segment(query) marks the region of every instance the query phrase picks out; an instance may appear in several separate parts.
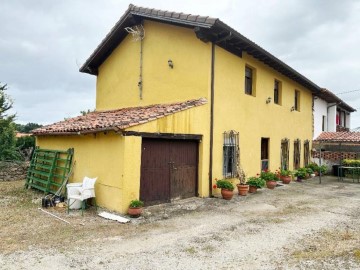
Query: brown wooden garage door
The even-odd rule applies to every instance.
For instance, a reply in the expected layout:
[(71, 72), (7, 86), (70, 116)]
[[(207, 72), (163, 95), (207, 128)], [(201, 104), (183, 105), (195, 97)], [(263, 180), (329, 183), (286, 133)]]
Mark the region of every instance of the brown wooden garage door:
[(173, 140), (147, 139), (143, 139), (142, 144), (141, 170), (140, 189), (140, 198), (146, 205), (150, 205), (167, 202), (173, 199), (189, 198), (197, 195), (197, 175), (198, 153), (198, 143), (195, 141)]

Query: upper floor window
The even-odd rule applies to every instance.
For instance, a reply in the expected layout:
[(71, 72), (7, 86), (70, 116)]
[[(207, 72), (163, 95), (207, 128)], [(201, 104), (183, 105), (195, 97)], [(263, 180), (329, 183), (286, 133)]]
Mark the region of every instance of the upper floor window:
[(275, 80), (274, 83), (274, 102), (275, 104), (279, 104), (280, 106), (281, 102), (281, 82), (277, 80)]
[(255, 94), (254, 93), (253, 89), (254, 71), (253, 69), (247, 66), (245, 68), (245, 93), (251, 95)]
[(296, 90), (295, 91), (295, 97), (294, 104), (294, 108), (296, 111), (300, 111), (300, 91)]

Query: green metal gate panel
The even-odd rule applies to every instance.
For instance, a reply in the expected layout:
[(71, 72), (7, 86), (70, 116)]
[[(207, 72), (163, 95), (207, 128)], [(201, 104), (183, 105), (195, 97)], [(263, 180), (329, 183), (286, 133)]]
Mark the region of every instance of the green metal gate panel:
[(71, 165), (74, 152), (74, 148), (70, 148), (66, 151), (60, 150), (55, 150), (41, 149), (37, 147), (34, 151), (30, 164), (25, 185), (25, 188), (34, 188), (42, 191), (46, 193), (50, 193), (55, 194), (57, 190), (61, 187), (66, 178), (66, 177), (70, 170)]

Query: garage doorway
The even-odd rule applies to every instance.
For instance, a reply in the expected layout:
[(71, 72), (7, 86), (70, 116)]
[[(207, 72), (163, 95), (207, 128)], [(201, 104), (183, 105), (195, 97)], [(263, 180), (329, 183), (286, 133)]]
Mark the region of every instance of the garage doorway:
[(144, 138), (142, 142), (141, 168), (140, 189), (140, 199), (147, 205), (151, 205), (168, 202), (175, 199), (182, 199), (197, 196), (198, 153), (198, 141), (178, 140), (148, 139)]

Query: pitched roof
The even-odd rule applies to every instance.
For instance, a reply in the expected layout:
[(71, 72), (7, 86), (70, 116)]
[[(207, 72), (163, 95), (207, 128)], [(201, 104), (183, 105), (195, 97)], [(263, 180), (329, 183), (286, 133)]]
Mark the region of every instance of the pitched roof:
[(337, 103), (339, 107), (349, 112), (354, 112), (357, 110), (355, 109), (346, 103), (329, 90), (325, 88), (321, 88), (320, 92), (317, 96), (330, 103)]
[(92, 112), (87, 114), (49, 125), (33, 130), (33, 134), (38, 136), (41, 135), (62, 135), (81, 134), (94, 133), (108, 131), (117, 131), (125, 129), (132, 126), (140, 125), (175, 113), (206, 104), (207, 100), (201, 97), (200, 99), (188, 100), (189, 101), (167, 104), (163, 104), (151, 105), (143, 107), (138, 107), (124, 108), (115, 110), (99, 111)]
[(330, 142), (353, 142), (360, 143), (360, 132), (322, 132), (315, 140), (315, 141)]
[(128, 9), (103, 40), (80, 69), (81, 72), (96, 75), (99, 67), (118, 45), (127, 35), (125, 28), (140, 24), (143, 19), (151, 20), (185, 27), (192, 28), (199, 39), (205, 42), (212, 42), (230, 52), (240, 56), (245, 52), (262, 62), (314, 92), (317, 93), (320, 91), (320, 87), (274, 56), (235, 30), (218, 19), (205, 16), (194, 15), (140, 7), (130, 4)]

